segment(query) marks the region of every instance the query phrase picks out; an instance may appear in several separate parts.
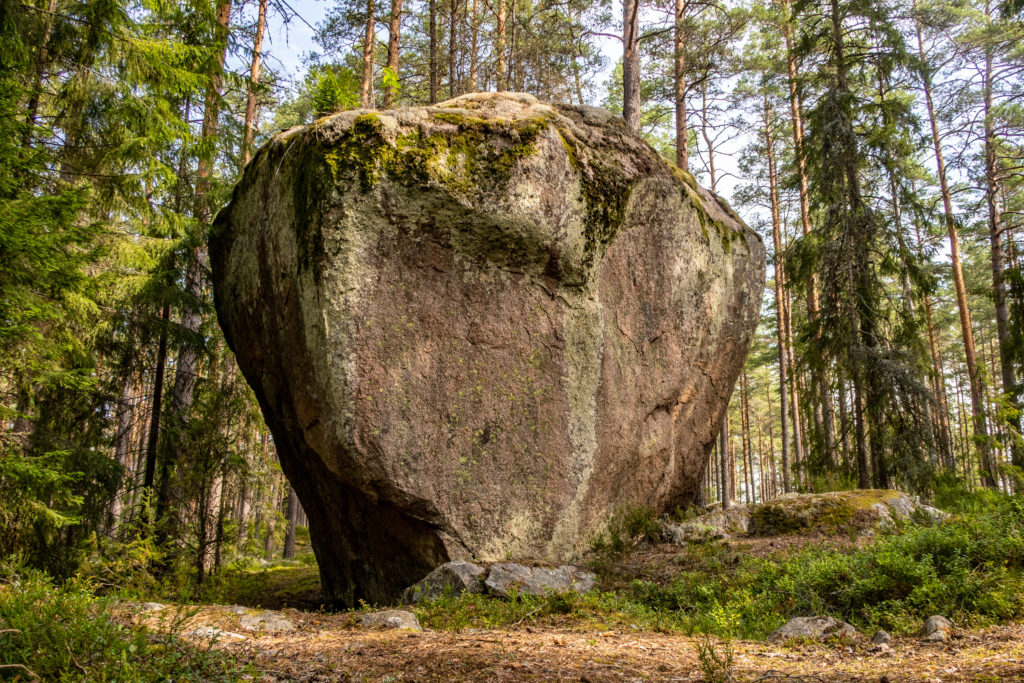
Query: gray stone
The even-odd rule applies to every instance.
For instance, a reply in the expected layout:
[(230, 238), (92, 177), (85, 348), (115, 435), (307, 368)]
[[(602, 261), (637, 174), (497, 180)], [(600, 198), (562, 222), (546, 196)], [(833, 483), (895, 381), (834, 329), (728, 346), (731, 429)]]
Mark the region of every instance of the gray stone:
[(876, 646), (881, 645), (887, 645), (892, 643), (892, 636), (884, 630), (877, 630), (871, 639), (871, 643)]
[(682, 522), (667, 522), (662, 524), (661, 535), (663, 541), (683, 545), (693, 542), (702, 542), (729, 538), (733, 536), (744, 535), (749, 531), (751, 523), (751, 509), (745, 506), (740, 506), (723, 511), (719, 510), (702, 515), (694, 519)]
[(251, 631), (278, 632), (294, 630), (295, 626), (291, 621), (276, 613), (268, 611), (258, 614), (242, 614), (239, 620), (240, 627), (246, 630)]
[(357, 618), (361, 625), (368, 628), (385, 629), (402, 629), (420, 631), (421, 627), (415, 615), (411, 612), (403, 610), (386, 610), (382, 611), (360, 614)]
[(140, 609), (145, 612), (157, 612), (161, 611), (165, 609), (165, 605), (159, 603), (153, 602), (145, 602), (140, 605)]
[(465, 593), (480, 593), (484, 592), (483, 578), (486, 574), (486, 569), (467, 561), (457, 560), (439, 566), (423, 579), (405, 591), (405, 601), (413, 603), (419, 603), (426, 600), (434, 600), (448, 593), (455, 596)]
[(717, 429), (756, 328), (764, 281), (764, 244), (727, 204), (626, 129), (620, 118), (590, 109), (546, 105), (525, 94), (476, 93), (438, 104), (397, 110), (342, 112), (274, 136), (248, 163), (231, 199), (211, 228), (210, 253), (218, 321), (261, 405), (282, 465), (307, 511), (326, 604), (390, 603), (444, 561), (474, 558), (490, 563), (520, 556), (558, 564), (578, 559), (619, 509), (642, 504), (660, 513), (695, 502)]
[(542, 596), (548, 594), (573, 592), (582, 593), (592, 589), (596, 582), (595, 575), (572, 565), (564, 565), (553, 569), (541, 567), (531, 567), (507, 562), (496, 564), (490, 567), (485, 583), (487, 589), (491, 594), (505, 598), (515, 595), (525, 595)]
[(792, 619), (769, 636), (769, 642), (777, 642), (792, 639), (808, 639), (824, 641), (834, 637), (855, 637), (859, 634), (854, 627), (846, 622), (827, 616), (812, 616), (810, 617), (800, 617)]
[(227, 641), (242, 641), (246, 640), (246, 636), (236, 633), (220, 629), (216, 627), (206, 625), (198, 627), (185, 633), (186, 636), (197, 638), (209, 639), (222, 642)]
[(952, 624), (944, 616), (938, 615), (934, 615), (927, 618), (924, 622), (922, 628), (923, 640), (931, 642), (943, 642), (949, 639), (952, 629)]

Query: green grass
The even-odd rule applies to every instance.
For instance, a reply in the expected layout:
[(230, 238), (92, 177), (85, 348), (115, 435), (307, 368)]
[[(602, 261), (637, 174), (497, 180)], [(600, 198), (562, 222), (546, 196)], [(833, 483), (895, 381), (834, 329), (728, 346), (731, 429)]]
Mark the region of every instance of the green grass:
[(880, 627), (897, 633), (914, 634), (926, 616), (942, 613), (960, 626), (981, 625), (1022, 618), (1024, 607), (1024, 503), (1015, 497), (963, 493), (957, 501), (948, 500), (946, 508), (961, 512), (945, 523), (925, 525), (907, 524), (856, 550), (839, 550), (810, 547), (783, 556), (760, 558), (746, 556), (721, 545), (695, 544), (685, 552), (685, 569), (666, 582), (635, 581), (616, 592), (499, 601), (479, 595), (440, 599), (422, 606), (417, 614), (425, 625), (437, 629), (496, 628), (521, 623), (567, 626), (574, 628), (632, 627), (761, 639), (794, 616), (826, 614), (841, 618), (866, 631)]
[(152, 637), (143, 629), (132, 629), (117, 622), (110, 616), (111, 598), (97, 598), (90, 587), (80, 580), (58, 586), (42, 573), (14, 564), (2, 564), (0, 571), (0, 678), (19, 680), (113, 682), (184, 681), (237, 681), (252, 673), (224, 654), (194, 646), (180, 639), (180, 624), (170, 623), (166, 631)]
[(248, 566), (236, 566), (225, 568), (207, 582), (195, 598), (198, 602), (209, 602), (275, 609), (287, 607), (309, 610), (320, 609), (322, 602), (320, 579), (318, 569), (315, 565), (281, 563), (263, 568), (255, 568)]

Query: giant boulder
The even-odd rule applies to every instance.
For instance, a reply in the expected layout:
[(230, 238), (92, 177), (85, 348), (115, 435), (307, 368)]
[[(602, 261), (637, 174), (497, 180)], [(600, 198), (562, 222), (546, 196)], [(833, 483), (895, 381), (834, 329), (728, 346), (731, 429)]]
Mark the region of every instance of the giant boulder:
[(210, 245), (217, 310), (225, 335), (264, 412), (284, 470), (304, 505), (328, 603), (388, 602), (437, 566), (451, 559), (490, 561), (512, 557), (565, 561), (577, 556), (617, 509), (631, 504), (666, 509), (694, 500), (715, 434), (756, 325), (764, 280), (762, 241), (721, 200), (663, 159), (606, 111), (587, 107), (548, 106), (527, 95), (471, 94), (431, 107), (340, 113), (276, 135), (249, 163), (229, 203), (216, 220)]

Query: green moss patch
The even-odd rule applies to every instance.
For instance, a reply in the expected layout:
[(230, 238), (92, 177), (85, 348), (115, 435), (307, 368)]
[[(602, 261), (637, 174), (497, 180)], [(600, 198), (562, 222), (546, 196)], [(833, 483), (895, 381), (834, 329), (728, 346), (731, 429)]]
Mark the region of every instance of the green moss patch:
[(288, 607), (310, 610), (319, 609), (323, 603), (319, 573), (317, 566), (280, 565), (259, 569), (228, 568), (219, 573), (201, 595), (202, 600), (228, 604), (236, 604), (254, 608), (277, 609)]
[(751, 534), (760, 536), (781, 535), (814, 532), (829, 534), (843, 533), (864, 529), (878, 520), (878, 513), (873, 506), (893, 499), (899, 495), (896, 491), (874, 490), (860, 490), (816, 495), (803, 495), (781, 498), (762, 504), (753, 510), (751, 522)]

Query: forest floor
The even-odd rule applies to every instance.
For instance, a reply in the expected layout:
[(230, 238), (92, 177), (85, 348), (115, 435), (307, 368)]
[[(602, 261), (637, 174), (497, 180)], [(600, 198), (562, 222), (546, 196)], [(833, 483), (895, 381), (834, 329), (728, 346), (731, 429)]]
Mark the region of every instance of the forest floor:
[[(455, 625), (450, 616), (416, 610), (426, 627), (424, 631), (370, 630), (358, 626), (357, 612), (333, 613), (306, 611), (320, 599), (315, 567), (294, 565), (230, 574), (221, 586), (220, 599), (235, 605), (171, 605), (154, 614), (126, 608), (117, 618), (157, 633), (171, 629), (185, 634), (202, 625), (225, 631), (220, 637), (186, 636), (196, 647), (218, 649), (258, 672), (252, 680), (268, 683), (283, 681), (668, 681), (921, 681), (931, 682), (1024, 680), (1024, 624), (1015, 623), (956, 631), (947, 642), (926, 642), (916, 636), (895, 637), (888, 651), (873, 648), (866, 634), (856, 639), (775, 644), (759, 640), (707, 638), (645, 623), (630, 624), (628, 616), (570, 610), (565, 614), (553, 613), (502, 616), (495, 627), (471, 628), (487, 620), (470, 618)], [(663, 584), (681, 567), (679, 546), (661, 544), (635, 549), (604, 569), (601, 588), (615, 592), (637, 577)], [(814, 536), (791, 536), (718, 544), (722, 550), (764, 556), (790, 553), (810, 544), (852, 549), (863, 542)], [(295, 630), (273, 633), (243, 630), (239, 605), (247, 606), (250, 615), (269, 609), (291, 622)], [(473, 611), (472, 603), (458, 609)], [(229, 634), (245, 635), (244, 641)]]
[[(555, 625), (437, 631), (373, 631), (355, 628), (351, 616), (289, 611), (285, 614), (297, 627), (288, 633), (254, 635), (241, 642), (226, 640), (208, 645), (255, 666), (263, 683), (282, 681), (590, 681), (929, 681), (983, 681), (1024, 680), (1024, 625), (1003, 625), (959, 633), (945, 643), (927, 643), (918, 638), (896, 638), (888, 652), (873, 652), (867, 640), (781, 645), (763, 642), (707, 640), (670, 633), (624, 630), (588, 630), (568, 621)], [(227, 631), (238, 630), (238, 617), (222, 607), (206, 606), (189, 616), (188, 623), (217, 626)]]
[[(598, 573), (598, 591), (507, 600), (483, 595), (449, 596), (411, 607), (424, 630), (373, 630), (359, 625), (359, 617), (373, 607), (334, 614), (316, 609), (321, 602), (319, 579), (305, 532), (299, 537), (300, 561), (242, 566), (222, 570), (195, 603), (146, 610), (138, 603), (119, 603), (112, 616), (121, 623), (144, 627), (156, 643), (180, 635), (188, 648), (221, 652), (236, 661), (244, 679), (269, 683), (288, 681), (862, 681), (1024, 681), (1024, 573), (1020, 569), (1024, 538), (1018, 533), (1024, 506), (1010, 499), (978, 511), (955, 514), (946, 521), (905, 523), (880, 535), (830, 523), (768, 536), (737, 535), (680, 544), (664, 543), (650, 518), (637, 517), (596, 546), (586, 563)], [(861, 629), (857, 637), (820, 642), (807, 640), (769, 643), (765, 637), (790, 617), (812, 614), (845, 616)], [(923, 618), (934, 613), (949, 617), (955, 626), (948, 640), (928, 643), (919, 634)], [(888, 647), (873, 646), (869, 639), (880, 625), (894, 636)], [(288, 622), (286, 630), (261, 630), (259, 619)]]

